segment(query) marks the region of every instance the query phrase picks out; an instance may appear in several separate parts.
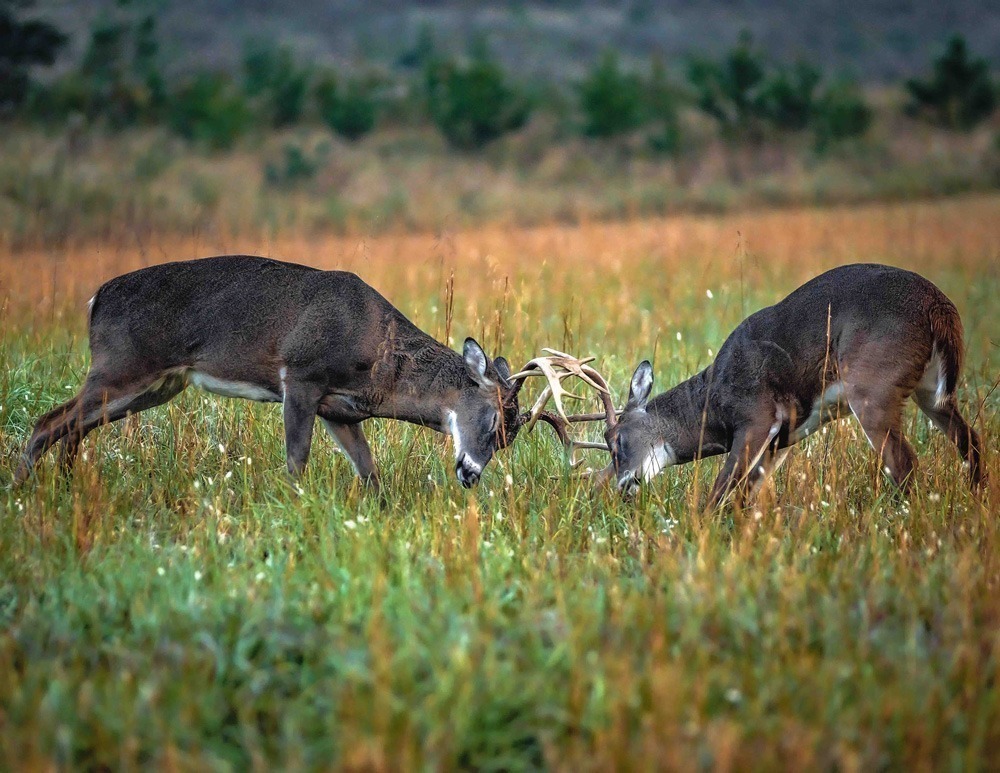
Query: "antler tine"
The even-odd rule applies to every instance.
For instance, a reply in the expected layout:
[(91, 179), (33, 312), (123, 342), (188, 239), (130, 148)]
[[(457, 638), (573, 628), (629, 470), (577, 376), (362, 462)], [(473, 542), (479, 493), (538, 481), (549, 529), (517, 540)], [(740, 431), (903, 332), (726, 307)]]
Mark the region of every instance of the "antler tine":
[(617, 422), (617, 417), (619, 412), (615, 410), (609, 387), (603, 376), (590, 366), (585, 365), (581, 367), (590, 377), (599, 383), (598, 393), (604, 409), (606, 425), (609, 431), (614, 427)]
[[(522, 414), (522, 425), (530, 432), (539, 420), (550, 425), (556, 433), (567, 454), (570, 467), (575, 469), (584, 461), (578, 457), (578, 452), (584, 450), (608, 450), (606, 443), (574, 439), (570, 433), (571, 424), (578, 422), (604, 420), (609, 430), (614, 427), (619, 412), (615, 409), (611, 392), (605, 379), (590, 363), (595, 361), (594, 357), (577, 358), (567, 353), (545, 347), (546, 356), (533, 358), (517, 373), (510, 377), (516, 390), (530, 377), (543, 377), (547, 382), (529, 412)], [(566, 397), (577, 399), (583, 398), (564, 389), (561, 382), (572, 376), (576, 377), (595, 390), (603, 408), (602, 413), (567, 415), (561, 398)], [(543, 410), (550, 399), (554, 399), (556, 412)], [(607, 468), (592, 475), (600, 479), (606, 478)]]
[(596, 357), (592, 356), (588, 356), (583, 358), (577, 358), (572, 355), (551, 348), (543, 347), (543, 351), (557, 359), (575, 363), (579, 365), (587, 364), (596, 360)]
[(551, 389), (547, 385), (540, 394), (538, 398), (528, 414), (528, 418), (525, 423), (525, 427), (528, 432), (532, 430), (543, 412), (544, 407), (551, 396)]
[[(607, 391), (607, 387), (603, 380), (595, 370), (586, 364), (594, 359), (591, 357), (584, 360), (557, 358), (552, 358), (554, 362), (564, 369), (568, 375), (575, 375), (587, 384), (600, 392)], [(597, 374), (597, 380), (593, 379), (593, 374)]]
[(569, 424), (560, 417), (542, 410), (536, 418), (553, 427), (560, 441), (568, 453), (571, 468), (576, 468), (584, 461), (576, 456), (576, 451), (581, 450), (591, 449), (607, 451), (607, 445), (602, 443), (578, 440), (571, 437), (568, 430)]
[[(570, 371), (558, 372), (553, 366), (553, 358), (539, 357), (530, 361), (523, 370), (513, 375), (512, 379), (520, 380), (532, 376), (542, 375), (548, 382), (547, 389), (555, 403), (559, 415), (567, 421), (568, 419), (562, 401), (562, 396), (583, 401), (584, 397), (569, 392), (562, 387), (562, 380), (574, 374)], [(561, 362), (555, 363), (561, 366)]]

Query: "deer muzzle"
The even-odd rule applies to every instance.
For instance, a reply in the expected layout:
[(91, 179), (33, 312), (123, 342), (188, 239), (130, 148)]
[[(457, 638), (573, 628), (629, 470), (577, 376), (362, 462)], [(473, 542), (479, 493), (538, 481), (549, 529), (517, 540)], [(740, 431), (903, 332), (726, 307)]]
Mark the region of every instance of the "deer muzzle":
[(471, 488), (477, 484), (482, 474), (483, 467), (472, 459), (467, 453), (462, 453), (456, 461), (456, 475), (461, 485), (466, 488)]

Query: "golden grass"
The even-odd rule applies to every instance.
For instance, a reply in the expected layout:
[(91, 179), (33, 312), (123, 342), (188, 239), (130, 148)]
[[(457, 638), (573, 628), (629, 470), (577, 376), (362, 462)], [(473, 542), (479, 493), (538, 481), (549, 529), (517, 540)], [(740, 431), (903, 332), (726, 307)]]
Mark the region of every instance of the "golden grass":
[[(635, 325), (640, 313), (655, 310), (658, 329), (684, 323), (670, 310), (675, 297), (726, 287), (750, 297), (760, 292), (773, 300), (826, 268), (850, 262), (882, 262), (907, 267), (935, 278), (935, 270), (945, 270), (944, 290), (950, 277), (965, 281), (983, 273), (995, 278), (1000, 254), (1000, 197), (988, 196), (934, 202), (765, 211), (719, 216), (688, 215), (628, 222), (598, 222), (519, 229), (501, 225), (434, 234), (327, 237), (284, 235), (262, 242), (236, 236), (157, 237), (20, 252), (0, 258), (0, 282), (13, 314), (22, 309), (38, 314), (68, 312), (71, 305), (83, 303), (104, 280), (145, 265), (217, 254), (244, 252), (358, 273), (422, 325), (432, 329), (436, 321), (426, 308), (407, 308), (408, 300), (441, 297), (448, 274), (455, 271), (456, 316), (459, 327), (489, 331), (507, 284), (512, 311), (504, 326), (521, 326), (517, 333), (540, 328), (531, 313), (553, 310), (576, 313), (583, 328), (570, 331), (578, 337), (592, 325)], [(734, 309), (728, 318), (738, 321), (742, 309)]]

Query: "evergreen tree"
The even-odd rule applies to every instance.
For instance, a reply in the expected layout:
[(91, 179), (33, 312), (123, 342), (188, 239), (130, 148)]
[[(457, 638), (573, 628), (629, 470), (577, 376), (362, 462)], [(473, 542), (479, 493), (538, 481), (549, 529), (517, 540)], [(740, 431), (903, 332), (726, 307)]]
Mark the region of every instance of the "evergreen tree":
[(996, 89), (990, 77), (989, 66), (985, 59), (971, 57), (963, 37), (955, 36), (949, 42), (944, 52), (934, 61), (932, 74), (926, 80), (910, 79), (906, 85), (911, 98), (908, 110), (911, 114), (928, 117), (937, 124), (954, 129), (969, 130), (992, 114), (997, 104)]
[(54, 26), (44, 21), (20, 19), (17, 10), (31, 6), (30, 0), (0, 0), (0, 114), (10, 113), (23, 103), (27, 96), (30, 84), (30, 71), (32, 67), (53, 64), (59, 51), (67, 40), (66, 36)]

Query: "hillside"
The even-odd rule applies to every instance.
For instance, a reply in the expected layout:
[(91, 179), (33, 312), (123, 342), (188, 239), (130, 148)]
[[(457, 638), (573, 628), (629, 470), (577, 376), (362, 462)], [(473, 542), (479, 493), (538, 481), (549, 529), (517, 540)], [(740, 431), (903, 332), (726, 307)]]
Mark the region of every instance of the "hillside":
[[(871, 83), (891, 81), (923, 71), (931, 55), (952, 32), (965, 35), (972, 49), (1000, 66), (1000, 4), (974, 0), (951, 0), (947, 3), (882, 0), (849, 4), (832, 0), (679, 0), (675, 2), (580, 0), (478, 4), (439, 0), (399, 3), (386, 0), (302, 0), (291, 5), (256, 0), (175, 0), (146, 3), (158, 10), (167, 53), (176, 68), (207, 64), (228, 67), (237, 62), (247, 38), (264, 37), (291, 42), (304, 56), (342, 66), (373, 63), (386, 67), (398, 66), (415, 47), (423, 29), (432, 31), (437, 46), (460, 51), (477, 39), (485, 40), (504, 63), (526, 77), (572, 79), (603, 49), (611, 45), (640, 60), (657, 51), (672, 62), (696, 53), (716, 53), (732, 45), (741, 29), (749, 30), (764, 49), (779, 59), (791, 60), (803, 56)], [(73, 34), (78, 53), (91, 20), (117, 6), (112, 0), (38, 0), (36, 11), (53, 19)]]

